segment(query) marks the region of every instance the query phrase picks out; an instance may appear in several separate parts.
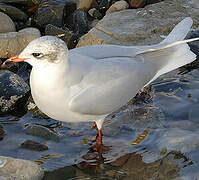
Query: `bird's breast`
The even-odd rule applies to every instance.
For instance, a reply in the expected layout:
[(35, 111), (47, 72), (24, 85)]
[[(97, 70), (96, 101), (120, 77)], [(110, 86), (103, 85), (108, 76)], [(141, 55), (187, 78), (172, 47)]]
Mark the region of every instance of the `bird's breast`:
[(30, 79), (31, 93), (34, 101), (40, 110), (47, 115), (52, 118), (58, 120), (68, 122), (73, 122), (90, 121), (95, 120), (96, 117), (94, 117), (77, 113), (78, 112), (73, 112), (69, 109), (68, 105), (72, 94), (71, 93), (71, 87), (67, 85), (63, 78), (57, 79), (42, 76), (42, 74), (32, 71), (31, 74)]

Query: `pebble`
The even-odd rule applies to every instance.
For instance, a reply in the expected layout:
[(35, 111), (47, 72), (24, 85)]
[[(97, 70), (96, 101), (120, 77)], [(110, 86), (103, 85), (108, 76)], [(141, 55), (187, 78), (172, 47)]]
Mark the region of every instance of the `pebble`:
[(59, 135), (54, 131), (48, 128), (41, 125), (33, 124), (28, 124), (24, 129), (24, 130), (26, 134), (36, 136), (41, 137), (48, 140), (59, 141), (60, 139), (59, 140)]
[(129, 5), (126, 1), (122, 0), (120, 1), (118, 1), (111, 5), (111, 6), (106, 12), (106, 14), (112, 13), (118, 11), (125, 10), (123, 9), (128, 9)]
[(34, 28), (26, 28), (16, 32), (11, 32), (0, 34), (0, 58), (8, 58), (12, 56), (14, 56), (18, 54), (28, 45), (30, 41), (39, 37), (40, 37), (40, 32), (38, 29)]
[(17, 8), (13, 6), (2, 3), (0, 3), (0, 11), (5, 13), (6, 14), (11, 18), (13, 19), (11, 20), (18, 21), (27, 21), (28, 17), (24, 12)]
[(14, 32), (16, 31), (14, 22), (12, 20), (9, 16), (4, 13), (0, 12), (0, 33), (10, 32)]
[(45, 29), (46, 25), (49, 24), (51, 24), (60, 27), (62, 26), (63, 16), (64, 9), (64, 5), (60, 4), (49, 4), (44, 1), (43, 5), (42, 2), (40, 6), (37, 11), (33, 19), (33, 22), (34, 24), (42, 29)]
[(33, 162), (32, 161), (19, 159), (8, 157), (0, 156), (0, 179), (13, 180), (13, 179), (20, 180), (41, 180), (44, 175), (44, 170), (40, 166)]
[(141, 8), (145, 6), (147, 1), (148, 0), (128, 0), (129, 2), (130, 7), (133, 8)]
[(27, 149), (38, 151), (43, 151), (48, 150), (48, 146), (45, 145), (31, 140), (27, 140), (21, 144), (21, 147)]

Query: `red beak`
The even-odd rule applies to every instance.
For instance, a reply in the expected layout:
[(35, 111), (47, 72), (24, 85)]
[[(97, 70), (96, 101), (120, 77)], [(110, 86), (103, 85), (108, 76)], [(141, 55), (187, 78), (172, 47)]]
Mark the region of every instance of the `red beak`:
[(23, 62), (28, 59), (30, 58), (20, 58), (17, 56), (13, 56), (15, 57), (12, 57), (6, 60), (5, 62)]

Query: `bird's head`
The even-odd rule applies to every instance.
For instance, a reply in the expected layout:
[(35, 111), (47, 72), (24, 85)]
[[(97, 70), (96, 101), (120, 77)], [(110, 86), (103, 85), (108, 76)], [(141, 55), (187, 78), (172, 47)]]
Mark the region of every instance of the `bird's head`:
[(66, 45), (65, 42), (58, 38), (54, 36), (43, 36), (41, 37), (36, 39), (30, 42), (24, 50), (17, 56), (12, 57), (5, 61), (8, 62), (26, 62), (30, 64), (34, 67), (35, 66), (44, 66), (52, 64), (56, 64), (59, 63), (65, 59), (66, 58), (60, 58), (64, 55), (68, 55), (68, 50)]

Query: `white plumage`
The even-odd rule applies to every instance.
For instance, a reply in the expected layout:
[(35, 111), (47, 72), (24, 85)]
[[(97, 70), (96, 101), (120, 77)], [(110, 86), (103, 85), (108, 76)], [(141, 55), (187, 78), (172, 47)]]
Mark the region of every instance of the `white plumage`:
[(106, 45), (99, 45), (76, 48), (69, 51), (63, 41), (55, 37), (45, 36), (32, 41), (23, 51), (18, 58), (29, 58), (25, 61), (29, 63), (33, 66), (31, 74), (30, 82), (33, 99), (39, 108), (47, 115), (57, 120), (68, 122), (91, 121), (96, 121), (98, 129), (101, 129), (104, 117), (127, 103), (131, 98), (135, 96), (138, 91), (161, 75), (193, 61), (196, 59), (196, 55), (190, 51), (190, 49), (186, 42), (199, 39), (183, 40), (192, 26), (192, 19), (188, 17), (179, 23), (168, 36), (165, 40), (158, 44), (150, 46), (128, 46)]

